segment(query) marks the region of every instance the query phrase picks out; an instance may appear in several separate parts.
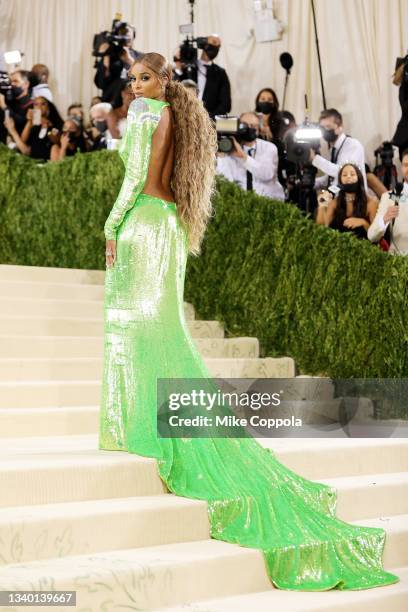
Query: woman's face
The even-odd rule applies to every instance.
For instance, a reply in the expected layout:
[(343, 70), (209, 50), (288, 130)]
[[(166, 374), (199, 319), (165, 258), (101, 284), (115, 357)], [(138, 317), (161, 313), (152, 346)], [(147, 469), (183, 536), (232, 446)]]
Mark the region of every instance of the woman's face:
[(340, 178), (340, 182), (343, 184), (349, 184), (358, 182), (358, 176), (356, 171), (354, 167), (350, 165), (346, 165), (342, 170)]
[(34, 108), (39, 109), (41, 112), (41, 116), (46, 118), (49, 114), (49, 107), (47, 102), (45, 98), (39, 97), (35, 98), (35, 99), (33, 104)]
[(164, 99), (164, 86), (167, 81), (166, 77), (162, 83), (155, 73), (142, 63), (136, 62), (130, 69), (128, 73), (132, 92), (136, 98), (142, 97), (154, 99)]
[(261, 92), (259, 96), (258, 102), (271, 102), (276, 103), (273, 95), (269, 91), (265, 90)]

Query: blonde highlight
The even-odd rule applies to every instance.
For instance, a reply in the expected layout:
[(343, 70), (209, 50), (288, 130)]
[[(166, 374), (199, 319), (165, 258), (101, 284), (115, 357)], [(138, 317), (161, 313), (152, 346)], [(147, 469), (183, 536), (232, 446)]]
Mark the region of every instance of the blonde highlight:
[(156, 53), (146, 53), (136, 61), (145, 65), (156, 74), (161, 82), (168, 81), (165, 87), (165, 96), (171, 107), (174, 119), (174, 137), (175, 151), (173, 171), (171, 179), (171, 187), (174, 194), (179, 216), (188, 233), (189, 247), (189, 252), (194, 255), (199, 255), (201, 251), (201, 246), (209, 219), (213, 216), (212, 197), (215, 191), (215, 181), (217, 138), (215, 128), (203, 104), (192, 90), (173, 80), (171, 66), (163, 55)]

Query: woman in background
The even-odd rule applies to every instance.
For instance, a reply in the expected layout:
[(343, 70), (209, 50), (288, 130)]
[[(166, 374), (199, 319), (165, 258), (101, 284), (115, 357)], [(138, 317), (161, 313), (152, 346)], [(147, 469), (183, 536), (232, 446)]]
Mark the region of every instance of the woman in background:
[(46, 98), (40, 96), (34, 99), (33, 108), (27, 111), (27, 121), (20, 137), (14, 125), (14, 121), (10, 119), (4, 122), (19, 151), (24, 154), (36, 159), (49, 160), (51, 156), (51, 151), (53, 143), (58, 136), (62, 127), (63, 121), (55, 105)]
[(316, 221), (319, 224), (325, 225), (341, 232), (346, 232), (354, 234), (357, 238), (367, 239), (367, 231), (374, 219), (378, 208), (378, 200), (372, 197), (368, 197), (365, 190), (363, 176), (359, 168), (355, 164), (347, 163), (341, 167), (338, 177), (338, 183), (341, 190), (333, 200), (327, 191), (318, 196), (318, 209)]

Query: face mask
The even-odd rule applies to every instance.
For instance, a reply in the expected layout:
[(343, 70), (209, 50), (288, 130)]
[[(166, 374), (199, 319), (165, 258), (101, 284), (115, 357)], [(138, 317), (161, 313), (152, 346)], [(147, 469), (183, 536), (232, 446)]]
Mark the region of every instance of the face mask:
[(241, 123), (238, 132), (238, 136), (240, 141), (248, 142), (252, 142), (253, 141), (257, 138), (258, 134), (258, 130), (256, 128), (250, 127), (247, 124), (243, 123)]
[(218, 55), (219, 51), (219, 47), (215, 45), (209, 44), (207, 44), (204, 49), (209, 59), (212, 60)]
[(23, 88), (19, 87), (14, 87), (13, 85), (12, 90), (13, 94), (16, 99), (19, 96), (23, 93)]
[(347, 193), (356, 193), (358, 189), (359, 185), (359, 182), (357, 181), (353, 183), (345, 184), (340, 183), (340, 188)]
[(105, 120), (101, 120), (99, 121), (94, 121), (93, 124), (96, 129), (102, 134), (103, 133), (107, 130), (107, 121)]
[(327, 129), (323, 127), (321, 127), (323, 137), (328, 143), (332, 143), (337, 139), (337, 135), (335, 133), (334, 129)]
[(256, 106), (256, 112), (259, 112), (264, 114), (268, 114), (275, 113), (277, 109), (277, 107), (275, 103), (271, 101), (266, 101), (262, 102), (258, 102)]

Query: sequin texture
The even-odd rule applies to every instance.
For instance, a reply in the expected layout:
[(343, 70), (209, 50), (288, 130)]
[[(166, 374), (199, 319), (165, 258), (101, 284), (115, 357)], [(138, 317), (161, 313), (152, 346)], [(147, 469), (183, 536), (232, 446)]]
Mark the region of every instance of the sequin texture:
[(279, 588), (293, 590), (364, 589), (396, 582), (399, 578), (383, 570), (382, 559), (385, 530), (351, 525), (335, 518), (336, 492), (326, 485), (310, 481), (294, 473), (278, 461), (272, 452), (251, 438), (161, 438), (157, 436), (156, 378), (211, 378), (209, 373), (191, 337), (184, 314), (183, 295), (188, 246), (185, 231), (178, 218), (177, 205), (142, 193), (150, 158), (152, 135), (166, 103), (148, 99), (139, 99), (130, 105), (128, 126), (120, 151), (126, 167), (126, 174), (117, 200), (105, 224), (105, 236), (117, 239), (117, 258), (113, 267), (106, 270), (104, 312), (104, 363), (99, 438), (99, 448), (133, 453), (156, 458), (160, 476), (170, 491), (179, 496), (207, 501), (212, 538), (263, 550), (267, 571), (273, 584)]

